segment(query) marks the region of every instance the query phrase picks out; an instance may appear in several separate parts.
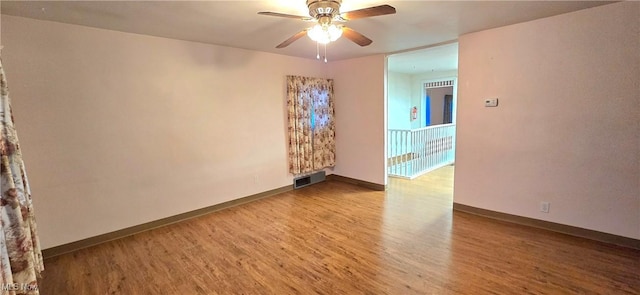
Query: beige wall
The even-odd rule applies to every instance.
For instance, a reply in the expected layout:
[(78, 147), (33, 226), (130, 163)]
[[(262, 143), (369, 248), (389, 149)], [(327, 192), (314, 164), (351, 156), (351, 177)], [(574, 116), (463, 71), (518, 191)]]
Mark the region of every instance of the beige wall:
[(385, 74), (385, 55), (376, 55), (367, 57), (340, 61), (336, 61), (330, 64), (330, 77), (335, 78), (336, 138), (336, 161), (341, 163), (333, 170), (336, 174), (379, 184), (386, 184), (385, 157), (385, 137), (386, 133), (385, 110), (386, 79)]
[[(284, 107), (285, 75), (292, 74), (321, 77), (326, 76), (326, 65), (317, 61), (258, 52), (28, 19), (2, 15), (3, 61), (8, 78), (17, 126), (31, 183), (42, 245), (47, 248), (292, 184), (292, 176), (288, 173)], [(339, 122), (338, 130), (342, 140), (351, 133), (357, 139), (357, 130), (342, 126), (353, 121), (353, 127), (376, 131), (367, 124), (382, 119), (382, 111), (375, 102), (371, 105), (340, 95), (338, 115), (347, 118)], [(341, 108), (357, 107), (375, 119), (360, 121)], [(381, 182), (377, 177), (360, 174), (344, 167), (345, 175)], [(339, 161), (350, 161), (350, 155), (343, 144), (338, 155)], [(349, 81), (337, 80), (337, 92), (350, 87)], [(364, 85), (382, 84), (380, 78)], [(383, 142), (373, 141), (377, 148), (382, 150)], [(367, 97), (381, 102), (381, 97)], [(372, 161), (359, 158), (354, 161)]]
[[(454, 202), (462, 204), (634, 238), (640, 238), (640, 89), (638, 85), (640, 74), (640, 17), (640, 2), (623, 2), (462, 36), (459, 43), (458, 129)], [(499, 97), (499, 108), (483, 108), (483, 99)], [(550, 213), (545, 214), (538, 211), (539, 201), (551, 201)]]

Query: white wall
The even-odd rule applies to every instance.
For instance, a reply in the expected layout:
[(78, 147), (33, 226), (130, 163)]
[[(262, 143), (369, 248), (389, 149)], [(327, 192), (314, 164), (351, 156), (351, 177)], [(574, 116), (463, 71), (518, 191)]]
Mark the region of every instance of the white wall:
[[(317, 61), (258, 52), (2, 15), (2, 57), (9, 83), (17, 127), (32, 188), (41, 241), (44, 249), (288, 185), (293, 181), (287, 167), (285, 96), (285, 75), (290, 74), (326, 77), (326, 65)], [(377, 74), (355, 81), (340, 75), (336, 83), (338, 104), (338, 134), (343, 142), (337, 161), (362, 163), (359, 167), (342, 168), (346, 175), (382, 183), (380, 171), (376, 174), (366, 166), (375, 159), (382, 165), (382, 77), (382, 70)], [(362, 153), (362, 145), (351, 151), (349, 144), (371, 145), (371, 153)], [(354, 82), (364, 82), (362, 87), (351, 87)], [(342, 62), (337, 68), (358, 62)], [(371, 66), (355, 68), (360, 71)]]
[[(433, 81), (448, 78), (454, 78), (458, 76), (458, 70), (454, 70), (452, 71), (440, 71), (423, 73), (411, 75), (412, 99), (412, 105), (417, 105), (419, 109), (419, 113), (423, 111), (425, 106), (424, 91), (424, 86), (425, 82)], [(415, 129), (427, 126), (426, 125), (425, 116), (419, 116), (419, 120), (412, 121), (412, 128)], [(454, 104), (454, 111), (455, 109), (455, 102)], [(454, 119), (455, 117), (455, 111), (454, 113)], [(455, 94), (454, 99), (455, 101)]]
[(336, 165), (334, 173), (339, 175), (362, 180), (378, 184), (386, 184), (385, 157), (385, 142), (386, 128), (385, 116), (386, 85), (385, 68), (385, 55), (375, 55), (367, 57), (333, 62), (330, 63), (329, 76), (334, 79), (336, 123)]
[[(640, 2), (622, 2), (520, 24), (464, 35), (459, 40), (458, 136), (456, 153), (455, 202), (476, 207), (584, 228), (632, 238), (640, 238), (640, 89), (637, 84), (640, 73), (640, 19)], [(483, 100), (490, 97), (499, 97), (499, 108), (483, 108)], [(545, 214), (538, 211), (539, 201), (551, 201), (550, 213)]]
[(411, 75), (402, 73), (392, 72), (387, 72), (388, 82), (388, 128), (391, 129), (411, 129), (410, 110), (413, 106), (411, 103), (412, 94), (411, 96)]

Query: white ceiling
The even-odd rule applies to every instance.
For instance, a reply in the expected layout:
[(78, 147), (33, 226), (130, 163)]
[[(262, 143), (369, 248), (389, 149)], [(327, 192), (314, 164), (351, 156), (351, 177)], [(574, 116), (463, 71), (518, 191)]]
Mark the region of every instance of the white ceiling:
[[(298, 20), (257, 15), (258, 11), (272, 11), (300, 15), (308, 15), (304, 0), (234, 1), (11, 1), (1, 0), (0, 7), (2, 14), (26, 17), (184, 40), (207, 43), (307, 58), (315, 58), (317, 45), (306, 37), (283, 49), (276, 49), (275, 45), (312, 24)], [(341, 12), (389, 3), (397, 9), (397, 14), (353, 20), (345, 24), (375, 41), (369, 47), (361, 47), (343, 38), (328, 46), (328, 60), (338, 60), (376, 54), (385, 54), (427, 47), (431, 45), (454, 40), (463, 34), (531, 20), (610, 3), (606, 1), (385, 1), (343, 0)], [(411, 63), (403, 58), (397, 62)], [(432, 68), (445, 65), (431, 65)]]
[(401, 53), (390, 55), (388, 61), (388, 71), (410, 74), (451, 71), (457, 70), (458, 66), (458, 42), (443, 45)]

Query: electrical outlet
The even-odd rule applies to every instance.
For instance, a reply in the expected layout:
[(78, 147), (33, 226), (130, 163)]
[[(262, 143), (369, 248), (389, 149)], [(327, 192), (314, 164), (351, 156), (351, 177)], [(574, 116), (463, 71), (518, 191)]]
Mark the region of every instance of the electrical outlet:
[(540, 212), (547, 213), (549, 213), (550, 206), (550, 202), (546, 202), (544, 201), (540, 203)]

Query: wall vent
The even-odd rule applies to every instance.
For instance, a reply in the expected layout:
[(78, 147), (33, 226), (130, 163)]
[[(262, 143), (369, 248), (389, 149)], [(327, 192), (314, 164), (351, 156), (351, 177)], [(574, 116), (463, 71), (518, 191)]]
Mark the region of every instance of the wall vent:
[(294, 184), (294, 189), (298, 189), (313, 184), (324, 181), (326, 178), (325, 171), (320, 171), (309, 175), (301, 176), (294, 178), (293, 186)]

